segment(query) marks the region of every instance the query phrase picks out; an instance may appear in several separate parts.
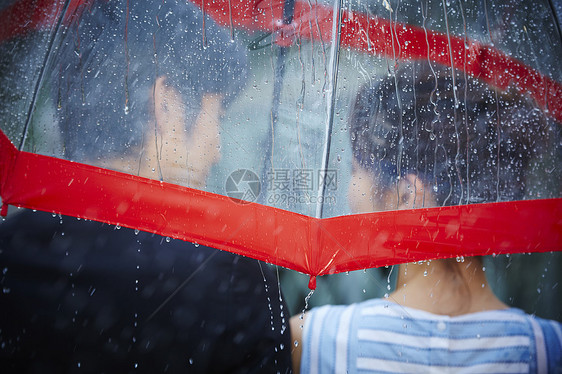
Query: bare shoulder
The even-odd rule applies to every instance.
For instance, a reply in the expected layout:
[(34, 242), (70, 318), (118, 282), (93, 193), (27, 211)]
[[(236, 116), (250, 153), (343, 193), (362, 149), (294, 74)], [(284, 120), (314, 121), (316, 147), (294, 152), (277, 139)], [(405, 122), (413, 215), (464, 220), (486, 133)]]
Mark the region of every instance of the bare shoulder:
[(292, 353), (293, 369), (293, 373), (296, 374), (300, 373), (300, 364), (302, 353), (302, 341), (304, 325), (306, 321), (307, 315), (306, 313), (293, 316), (290, 320), (290, 325), (292, 346), (291, 355)]

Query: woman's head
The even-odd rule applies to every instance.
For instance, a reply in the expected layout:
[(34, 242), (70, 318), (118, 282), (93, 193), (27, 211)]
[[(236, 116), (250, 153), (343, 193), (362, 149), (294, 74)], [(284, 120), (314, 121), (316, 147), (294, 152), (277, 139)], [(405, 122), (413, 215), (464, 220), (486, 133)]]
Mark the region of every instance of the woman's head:
[[(520, 199), (524, 196), (528, 163), (543, 147), (543, 140), (547, 134), (547, 123), (542, 112), (528, 99), (512, 92), (499, 92), (479, 81), (447, 68), (418, 62), (404, 66), (395, 73), (372, 85), (364, 86), (358, 94), (350, 115), (350, 132), (352, 144), (355, 182), (368, 177), (372, 181), (370, 191), (363, 191), (362, 199), (371, 198), (372, 210), (399, 209), (406, 199), (411, 207), (460, 204)], [(351, 184), (350, 194), (361, 192)], [(375, 202), (388, 202), (381, 205)]]

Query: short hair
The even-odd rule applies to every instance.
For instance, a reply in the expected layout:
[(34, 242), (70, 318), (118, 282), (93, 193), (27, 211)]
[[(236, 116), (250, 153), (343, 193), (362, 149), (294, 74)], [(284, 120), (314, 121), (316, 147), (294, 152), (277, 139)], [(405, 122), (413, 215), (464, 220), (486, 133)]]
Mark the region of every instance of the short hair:
[(141, 144), (143, 136), (153, 123), (153, 112), (151, 108), (152, 87), (157, 77), (166, 76), (166, 83), (176, 88), (182, 97), (188, 117), (186, 129), (199, 113), (201, 98), (204, 93), (219, 93), (224, 97), (223, 104), (227, 106), (246, 82), (247, 72), (246, 54), (242, 48), (231, 40), (227, 32), (221, 29), (191, 3), (160, 0), (130, 2), (128, 11), (122, 2), (97, 2), (90, 8), (84, 9), (61, 37), (52, 70), (54, 75), (51, 89), (55, 97), (63, 139), (65, 157), (78, 161), (90, 160), (125, 153)]
[(401, 67), (396, 73), (374, 84), (364, 86), (358, 93), (350, 115), (350, 134), (354, 158), (360, 166), (373, 172), (387, 188), (395, 184), (398, 177), (411, 173), (415, 174), (430, 186), (439, 205), (448, 205), (521, 199), (525, 195), (526, 175), (530, 160), (543, 151), (549, 125), (542, 111), (536, 107), (534, 102), (512, 90), (505, 92), (496, 91), (477, 79), (466, 77), (460, 72), (441, 66), (431, 66), (424, 62), (414, 62)]

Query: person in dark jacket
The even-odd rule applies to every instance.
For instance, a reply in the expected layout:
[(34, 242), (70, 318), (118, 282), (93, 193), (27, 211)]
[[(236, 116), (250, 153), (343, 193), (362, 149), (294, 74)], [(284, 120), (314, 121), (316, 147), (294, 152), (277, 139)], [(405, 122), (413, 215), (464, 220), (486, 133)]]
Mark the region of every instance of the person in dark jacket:
[[(26, 210), (13, 213), (0, 226), (0, 363), (2, 373), (124, 373), (128, 372), (251, 373), (290, 373), (290, 338), (286, 305), (282, 297), (277, 276), (269, 265), (242, 256), (152, 234), (91, 221)], [(220, 156), (219, 145), (220, 115), (245, 83), (247, 65), (245, 53), (214, 23), (190, 3), (165, 1), (97, 2), (83, 9), (56, 39), (57, 53), (46, 68), (63, 142), (65, 158), (190, 187), (203, 188), (210, 169)]]

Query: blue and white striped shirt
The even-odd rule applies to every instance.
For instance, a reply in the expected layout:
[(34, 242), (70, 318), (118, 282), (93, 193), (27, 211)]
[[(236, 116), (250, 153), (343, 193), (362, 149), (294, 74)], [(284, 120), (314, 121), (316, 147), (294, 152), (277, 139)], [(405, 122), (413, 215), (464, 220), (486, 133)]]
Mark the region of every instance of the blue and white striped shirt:
[(303, 333), (303, 350), (301, 364), (301, 373), (507, 373), (562, 373), (562, 328), (560, 323), (531, 316), (518, 309), (510, 309), (475, 313), (452, 317), (439, 315), (401, 306), (388, 300), (376, 299), (348, 306), (326, 306), (313, 309), (308, 314)]

